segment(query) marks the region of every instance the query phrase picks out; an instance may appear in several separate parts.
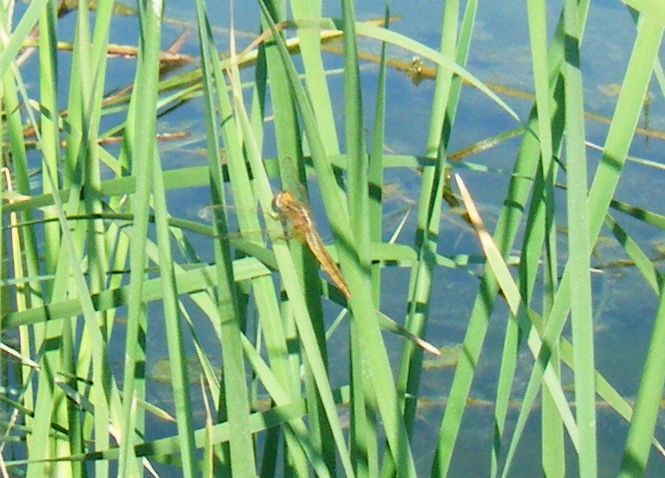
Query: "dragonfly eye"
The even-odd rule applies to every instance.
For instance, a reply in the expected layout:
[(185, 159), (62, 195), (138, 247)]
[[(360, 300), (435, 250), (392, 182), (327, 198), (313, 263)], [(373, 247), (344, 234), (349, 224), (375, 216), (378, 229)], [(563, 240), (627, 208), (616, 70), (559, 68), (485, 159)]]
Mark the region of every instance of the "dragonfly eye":
[(295, 200), (294, 199), (291, 193), (287, 191), (282, 191), (275, 196), (273, 200), (273, 207), (279, 209), (277, 210), (282, 210)]

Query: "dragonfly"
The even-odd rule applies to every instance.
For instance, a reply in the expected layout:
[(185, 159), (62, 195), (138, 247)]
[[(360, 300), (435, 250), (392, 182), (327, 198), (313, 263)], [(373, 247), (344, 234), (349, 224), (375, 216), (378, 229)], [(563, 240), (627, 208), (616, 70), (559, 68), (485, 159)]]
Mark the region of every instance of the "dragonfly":
[[(278, 216), (293, 227), (298, 238), (305, 243), (324, 271), (329, 275), (336, 286), (344, 295), (348, 302), (351, 298), (351, 292), (341, 271), (335, 261), (331, 258), (326, 249), (316, 227), (311, 210), (306, 204), (300, 201), (290, 191), (281, 191), (273, 197), (273, 207)], [(401, 336), (412, 342), (419, 347), (435, 355), (440, 355), (440, 351), (435, 347), (421, 338), (415, 335), (386, 315), (377, 311), (380, 326), (384, 329)]]
[[(273, 211), (270, 215), (280, 219), (292, 228), (295, 237), (306, 245), (323, 270), (328, 274), (333, 282), (348, 301), (351, 297), (350, 290), (339, 267), (329, 254), (317, 229), (312, 212), (308, 205), (298, 199), (290, 191), (280, 191), (273, 198)], [(210, 219), (209, 213), (210, 205), (199, 212), (199, 218)], [(248, 233), (238, 233), (244, 237)], [(230, 238), (235, 233), (229, 233)], [(226, 206), (231, 209), (235, 206)]]
[(351, 294), (348, 286), (339, 267), (329, 254), (326, 249), (316, 227), (311, 211), (307, 205), (296, 199), (294, 195), (288, 191), (281, 191), (274, 198), (273, 203), (279, 215), (292, 225), (298, 238), (304, 241), (310, 251), (317, 260), (322, 268), (329, 276), (348, 301), (351, 299)]

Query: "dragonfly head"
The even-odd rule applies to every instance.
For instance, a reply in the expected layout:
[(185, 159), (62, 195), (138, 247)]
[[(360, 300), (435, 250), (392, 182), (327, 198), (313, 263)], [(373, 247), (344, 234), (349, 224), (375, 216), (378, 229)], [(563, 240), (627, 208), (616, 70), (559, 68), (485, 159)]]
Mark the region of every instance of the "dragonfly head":
[(280, 211), (283, 211), (296, 201), (293, 195), (288, 191), (281, 191), (275, 196), (273, 200), (273, 204), (274, 208)]

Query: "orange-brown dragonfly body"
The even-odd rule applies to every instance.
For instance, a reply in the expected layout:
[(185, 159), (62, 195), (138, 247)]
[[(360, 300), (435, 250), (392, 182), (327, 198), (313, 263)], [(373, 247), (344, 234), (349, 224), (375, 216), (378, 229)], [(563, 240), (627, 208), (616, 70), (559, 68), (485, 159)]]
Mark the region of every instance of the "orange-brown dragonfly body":
[(339, 268), (329, 255), (318, 233), (310, 210), (306, 205), (299, 201), (289, 191), (284, 191), (277, 194), (274, 199), (274, 204), (279, 213), (291, 223), (299, 237), (304, 240), (312, 253), (336, 285), (342, 292), (348, 301), (352, 297), (347, 284)]

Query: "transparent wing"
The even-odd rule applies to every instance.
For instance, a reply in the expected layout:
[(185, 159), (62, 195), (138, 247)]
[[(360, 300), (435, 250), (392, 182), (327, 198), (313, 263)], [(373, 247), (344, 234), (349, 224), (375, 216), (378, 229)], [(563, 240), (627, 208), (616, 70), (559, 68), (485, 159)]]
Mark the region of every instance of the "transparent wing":
[[(294, 237), (293, 231), (283, 225), (275, 224), (271, 227), (267, 227), (262, 219), (264, 217), (262, 209), (258, 206), (251, 208), (240, 208), (234, 205), (220, 206), (222, 205), (209, 205), (201, 208), (197, 211), (197, 217), (203, 221), (212, 224), (215, 214), (221, 211), (223, 211), (229, 232), (224, 234), (224, 238), (235, 239), (242, 238), (253, 241), (259, 241), (264, 242), (279, 239), (290, 239)], [(254, 219), (249, 219), (251, 214)], [(251, 226), (247, 226), (248, 222)]]

